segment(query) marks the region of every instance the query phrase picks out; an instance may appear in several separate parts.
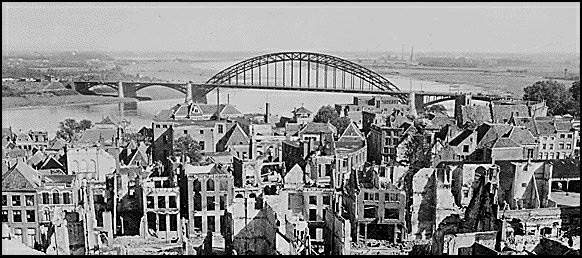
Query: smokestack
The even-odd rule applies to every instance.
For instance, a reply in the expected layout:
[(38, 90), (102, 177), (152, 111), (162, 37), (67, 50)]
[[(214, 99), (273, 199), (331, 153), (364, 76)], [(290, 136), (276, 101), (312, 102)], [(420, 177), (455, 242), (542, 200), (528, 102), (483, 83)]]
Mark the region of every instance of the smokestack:
[(269, 104), (270, 103), (266, 102), (265, 109), (265, 123), (270, 123), (270, 115)]
[(410, 61), (412, 64), (413, 60), (413, 46), (411, 48)]
[(405, 60), (404, 55), (405, 50), (404, 49), (404, 45), (402, 45), (401, 54), (401, 60), (404, 61)]

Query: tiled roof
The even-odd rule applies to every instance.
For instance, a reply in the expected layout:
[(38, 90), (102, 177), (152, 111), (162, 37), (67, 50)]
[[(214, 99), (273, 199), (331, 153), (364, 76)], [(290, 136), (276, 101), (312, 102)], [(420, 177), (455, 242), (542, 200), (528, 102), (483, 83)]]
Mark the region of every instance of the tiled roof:
[(22, 149), (17, 148), (15, 149), (9, 149), (5, 150), (3, 154), (6, 156), (3, 158), (13, 158), (26, 157), (26, 151)]
[(44, 178), (46, 182), (55, 183), (73, 183), (76, 177), (75, 175), (60, 175), (56, 174), (54, 175), (43, 175)]
[(115, 129), (98, 128), (94, 128), (92, 129), (88, 129), (84, 131), (81, 135), (80, 139), (77, 141), (80, 143), (87, 143), (94, 144), (98, 142), (100, 142), (107, 145), (113, 144), (113, 142), (117, 134), (117, 130)]
[(477, 129), (477, 136), (478, 148), (488, 148), (492, 147), (496, 140), (502, 136), (507, 134), (511, 130), (512, 126), (507, 124), (481, 124)]
[(553, 120), (540, 118), (535, 118), (534, 121), (535, 125), (538, 135), (552, 135), (556, 133), (556, 129)]
[(45, 160), (47, 156), (41, 151), (37, 151), (34, 155), (27, 160), (27, 163), (32, 166), (36, 166), (38, 165)]
[(509, 134), (509, 138), (521, 145), (532, 145), (536, 144), (536, 139), (528, 129), (521, 127), (513, 127), (510, 133)]
[(512, 116), (521, 116), (528, 115), (529, 113), (527, 106), (522, 104), (510, 105), (501, 105), (493, 104), (491, 109), (492, 109), (493, 122), (498, 123), (502, 123), (508, 121), (509, 121)]
[(491, 122), (492, 120), (491, 115), (489, 109), (489, 107), (485, 106), (462, 106), (461, 109), (461, 114), (463, 123), (465, 123), (471, 121), (477, 123), (487, 122)]
[(238, 145), (248, 144), (250, 143), (248, 135), (244, 132), (238, 124), (236, 124), (228, 131), (227, 131), (225, 135), (219, 140), (218, 144), (223, 146)]
[(502, 138), (498, 138), (496, 142), (494, 143), (493, 148), (518, 148), (522, 146), (520, 145), (511, 139), (510, 138), (500, 137)]
[(55, 137), (56, 138), (49, 142), (49, 147), (48, 145), (47, 149), (51, 149), (55, 150), (62, 149), (66, 146), (67, 142), (63, 139)]
[(231, 105), (227, 104), (228, 105), (221, 105), (221, 110), (220, 114), (225, 116), (232, 115), (239, 115), (243, 113), (238, 110), (238, 109)]
[(287, 135), (295, 135), (301, 129), (301, 125), (297, 123), (291, 123), (287, 122), (289, 123), (285, 123), (285, 130)]
[(578, 159), (565, 159), (563, 160), (552, 160), (548, 161), (549, 163), (553, 165), (552, 179), (553, 178), (579, 178), (580, 176), (580, 160)]
[(526, 128), (530, 131), (532, 135), (537, 136), (539, 135), (536, 128), (536, 125), (533, 118), (529, 117), (514, 117), (514, 124), (517, 126), (521, 126)]
[(156, 121), (165, 121), (171, 119), (172, 111), (173, 110), (162, 110), (156, 115), (155, 115), (153, 119)]
[(300, 133), (305, 134), (316, 134), (320, 133), (329, 134), (335, 134), (337, 133), (337, 129), (330, 123), (321, 123), (312, 122), (305, 124), (303, 128), (300, 131)]
[(2, 180), (2, 187), (3, 191), (8, 190), (33, 190), (38, 187), (39, 187), (41, 182), (40, 173), (25, 163), (19, 161), (16, 165), (3, 175)]

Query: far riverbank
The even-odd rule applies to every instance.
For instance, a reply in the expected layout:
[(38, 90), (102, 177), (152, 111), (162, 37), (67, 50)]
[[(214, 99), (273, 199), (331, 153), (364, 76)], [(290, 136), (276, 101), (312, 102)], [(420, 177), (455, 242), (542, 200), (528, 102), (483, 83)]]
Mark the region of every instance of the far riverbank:
[(66, 95), (62, 96), (37, 96), (15, 97), (2, 97), (2, 110), (34, 109), (39, 108), (60, 106), (58, 107), (66, 106), (89, 105), (98, 105), (107, 104), (124, 103), (137, 102), (137, 100), (133, 98), (124, 98), (104, 96), (73, 95), (72, 95)]

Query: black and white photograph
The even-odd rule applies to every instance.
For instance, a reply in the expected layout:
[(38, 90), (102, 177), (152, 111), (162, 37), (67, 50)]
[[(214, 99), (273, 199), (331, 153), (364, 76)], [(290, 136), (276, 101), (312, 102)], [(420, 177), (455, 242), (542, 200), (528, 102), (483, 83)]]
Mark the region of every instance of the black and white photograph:
[(580, 255), (580, 2), (79, 2), (2, 2), (2, 255), (472, 255)]

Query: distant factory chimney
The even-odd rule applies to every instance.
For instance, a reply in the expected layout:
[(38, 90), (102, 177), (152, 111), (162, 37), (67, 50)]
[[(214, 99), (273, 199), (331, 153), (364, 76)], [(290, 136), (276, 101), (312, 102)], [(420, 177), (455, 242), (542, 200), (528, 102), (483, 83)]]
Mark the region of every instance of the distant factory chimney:
[(401, 53), (401, 60), (404, 61), (405, 60), (404, 55), (405, 50), (403, 49), (405, 48), (403, 44), (402, 46)]
[(269, 104), (267, 101), (265, 108), (265, 117), (264, 119), (265, 123), (270, 123), (270, 115)]
[(413, 46), (411, 47), (410, 62), (412, 63), (414, 59), (413, 56), (414, 58)]

